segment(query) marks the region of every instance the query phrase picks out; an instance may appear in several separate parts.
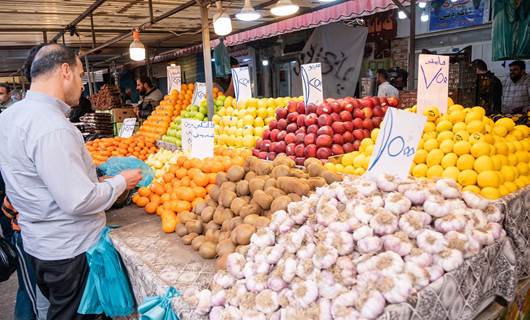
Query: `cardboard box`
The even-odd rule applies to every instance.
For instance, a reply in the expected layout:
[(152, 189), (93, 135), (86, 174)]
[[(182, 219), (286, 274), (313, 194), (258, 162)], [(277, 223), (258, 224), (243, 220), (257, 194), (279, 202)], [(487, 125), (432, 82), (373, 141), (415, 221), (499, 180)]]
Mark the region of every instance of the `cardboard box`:
[(134, 112), (133, 108), (115, 108), (111, 110), (112, 112), (112, 122), (115, 123), (122, 123), (124, 119), (129, 118), (136, 118), (136, 114)]

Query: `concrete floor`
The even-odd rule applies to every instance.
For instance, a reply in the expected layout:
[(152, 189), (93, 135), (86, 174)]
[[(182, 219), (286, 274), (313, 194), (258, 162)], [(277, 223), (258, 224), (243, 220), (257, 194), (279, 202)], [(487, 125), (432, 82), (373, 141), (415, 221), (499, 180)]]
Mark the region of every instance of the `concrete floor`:
[(18, 287), (18, 281), (16, 275), (16, 271), (8, 281), (2, 282), (0, 284), (0, 320), (10, 320), (14, 319), (14, 309), (16, 298), (16, 294)]

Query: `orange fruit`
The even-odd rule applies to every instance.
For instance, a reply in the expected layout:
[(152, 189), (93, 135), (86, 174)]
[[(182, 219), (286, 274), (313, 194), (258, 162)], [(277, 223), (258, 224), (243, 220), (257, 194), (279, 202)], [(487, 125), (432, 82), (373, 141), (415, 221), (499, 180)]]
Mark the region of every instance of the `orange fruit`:
[(197, 187), (193, 187), (192, 189), (195, 194), (196, 197), (200, 198), (204, 198), (206, 196), (207, 192), (207, 190), (201, 186), (195, 186)]
[(166, 194), (161, 195), (160, 200), (162, 204), (170, 200), (170, 194), (168, 193), (164, 193)]
[(151, 190), (156, 194), (161, 195), (165, 193), (165, 191), (164, 187), (160, 184), (155, 182), (151, 186)]
[(181, 186), (189, 186), (191, 181), (190, 177), (188, 176), (186, 176), (182, 178), (181, 181)]
[(162, 178), (163, 178), (163, 181), (167, 183), (172, 181), (175, 177), (175, 175), (173, 173), (169, 172), (165, 174), (164, 174)]
[(210, 184), (206, 187), (207, 192), (210, 193), (210, 190), (215, 186), (215, 182)]
[(156, 214), (159, 216), (161, 216), (162, 212), (164, 211), (164, 207), (162, 206), (158, 206), (156, 210)]
[(217, 173), (210, 173), (208, 174), (209, 180), (209, 184), (215, 184), (216, 180), (216, 177)]
[(150, 202), (144, 208), (144, 209), (147, 213), (152, 214), (156, 213), (156, 212), (158, 208), (158, 203)]
[(150, 199), (146, 197), (142, 196), (139, 196), (139, 197), (135, 203), (137, 206), (141, 207), (145, 207), (150, 201)]
[(159, 195), (155, 194), (151, 194), (149, 198), (150, 198), (150, 202), (154, 202), (158, 204), (161, 202), (161, 199)]
[(181, 187), (183, 188), (179, 188), (179, 189), (177, 192), (178, 195), (181, 200), (189, 201), (190, 202), (194, 200), (195, 196), (195, 194), (192, 188), (186, 187)]
[(176, 200), (175, 205), (175, 211), (178, 213), (185, 211), (190, 211), (192, 207), (190, 202), (182, 200)]
[(196, 185), (200, 187), (204, 187), (208, 185), (209, 181), (209, 177), (208, 175), (201, 172), (199, 172), (193, 176), (193, 181)]
[(181, 179), (187, 175), (187, 169), (183, 168), (179, 168), (175, 173), (176, 178)]

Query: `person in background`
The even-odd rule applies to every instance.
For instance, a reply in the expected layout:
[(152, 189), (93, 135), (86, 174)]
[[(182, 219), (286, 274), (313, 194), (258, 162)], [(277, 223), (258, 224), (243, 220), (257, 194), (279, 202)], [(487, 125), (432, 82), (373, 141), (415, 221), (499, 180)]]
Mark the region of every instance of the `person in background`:
[(131, 88), (127, 87), (122, 95), (122, 101), (123, 101), (125, 105), (131, 105), (133, 104), (132, 99), (132, 92)]
[(154, 108), (158, 106), (160, 102), (163, 98), (163, 95), (161, 91), (155, 87), (154, 87), (152, 82), (147, 76), (143, 76), (136, 80), (136, 88), (141, 98), (138, 106), (134, 109), (139, 119), (144, 120), (150, 115)]
[(91, 103), (91, 101), (87, 98), (82, 93), (77, 106), (73, 107), (71, 111), (69, 116), (70, 122), (75, 123), (81, 122), (80, 121), (80, 117), (88, 113), (92, 113), (93, 111)]
[[(230, 76), (228, 81), (229, 81), (228, 87), (226, 91), (224, 93), (225, 96), (230, 96), (235, 97), (234, 84), (233, 86), (232, 76)], [(240, 67), (238, 60), (236, 58), (230, 57), (230, 62), (231, 68), (236, 68)]]
[(472, 62), (477, 76), (477, 86), (475, 101), (475, 105), (484, 107), (488, 115), (497, 114), (501, 113), (502, 101), (502, 83), (493, 73), (489, 71), (486, 63), (482, 59), (477, 59)]
[(11, 96), (11, 91), (9, 86), (5, 84), (0, 84), (0, 113), (2, 112), (12, 105), (14, 102)]
[(83, 87), (82, 81), (83, 67), (79, 58), (70, 49), (58, 44), (47, 44), (39, 49), (30, 65), (31, 85), (25, 98), (0, 115), (0, 140), (4, 144), (0, 151), (0, 167), (6, 186), (6, 194), (11, 204), (19, 213), (17, 221), (22, 233), (25, 251), (29, 255), (35, 269), (37, 284), (50, 304), (47, 314), (47, 319), (81, 319), (93, 317), (78, 315), (77, 311), (86, 285), (89, 269), (85, 252), (96, 244), (106, 223), (105, 212), (125, 190), (134, 188), (142, 178), (140, 170), (126, 170), (115, 176), (100, 182), (90, 154), (85, 147), (82, 135), (65, 116), (73, 106), (78, 105)]
[(505, 80), (503, 86), (502, 113), (505, 114), (526, 113), (529, 109), (530, 105), (530, 78), (525, 71), (526, 67), (524, 61), (514, 61), (508, 65), (510, 69), (509, 78)]
[(391, 97), (389, 96), (399, 97), (399, 90), (393, 86), (388, 82), (388, 75), (387, 71), (383, 69), (379, 69), (376, 74), (376, 78), (378, 85), (378, 89), (377, 96), (382, 97)]

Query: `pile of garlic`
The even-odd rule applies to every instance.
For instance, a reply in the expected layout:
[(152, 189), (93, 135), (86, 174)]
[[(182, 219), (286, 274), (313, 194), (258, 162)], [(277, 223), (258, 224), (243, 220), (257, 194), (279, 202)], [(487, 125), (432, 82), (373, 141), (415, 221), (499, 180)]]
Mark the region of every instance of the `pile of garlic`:
[(502, 215), (497, 207), (471, 192), (462, 192), (452, 180), (441, 179), (435, 182), (422, 180), (398, 179), (384, 174), (346, 179), (318, 189), (316, 193), (298, 202), (290, 203), (288, 209), (275, 212), (270, 225), (256, 232), (245, 250), (233, 253), (227, 257), (227, 270), (217, 271), (210, 288), (197, 292), (191, 289), (183, 295), (199, 314), (209, 314), (209, 319), (374, 319), (382, 314), (386, 305), (404, 302), (414, 293), (461, 265), (465, 259), (478, 253), (481, 248), (506, 235), (501, 225)]

